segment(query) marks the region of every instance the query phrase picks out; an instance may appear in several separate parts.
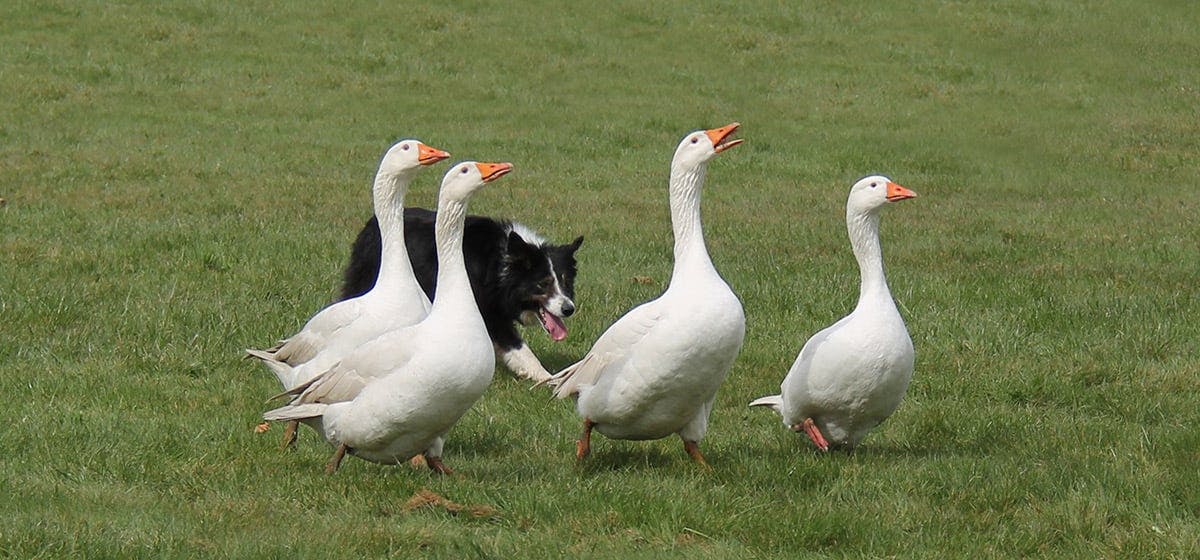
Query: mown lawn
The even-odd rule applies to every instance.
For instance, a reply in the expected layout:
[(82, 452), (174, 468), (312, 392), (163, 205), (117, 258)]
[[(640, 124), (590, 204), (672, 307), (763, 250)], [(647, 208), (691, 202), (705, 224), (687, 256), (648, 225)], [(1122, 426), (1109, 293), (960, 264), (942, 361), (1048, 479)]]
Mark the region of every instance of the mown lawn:
[[(0, 415), (0, 558), (256, 557), (625, 558), (963, 557), (1194, 558), (1200, 555), (1200, 297), (1200, 189), (1200, 15), (1188, 1), (809, 2), (422, 3), (15, 2), (0, 7)], [(670, 271), (671, 240), (665, 188), (670, 154), (685, 132), (737, 120), (747, 141), (711, 163), (704, 201), (705, 234), (716, 265), (743, 299), (748, 317), (747, 343), (719, 397), (705, 449), (714, 471), (697, 470), (674, 439), (642, 443), (597, 439), (586, 465), (572, 460), (579, 422), (570, 406), (503, 373), (452, 433), (445, 456), (459, 477), (348, 459), (336, 477), (321, 473), (330, 449), (306, 431), (296, 452), (279, 451), (280, 427), (254, 432), (276, 382), (239, 352), (291, 333), (334, 295), (352, 237), (369, 214), (369, 186), (379, 155), (396, 139), (414, 136), (464, 159), (513, 161), (517, 171), (473, 199), (474, 212), (517, 218), (561, 242), (585, 234), (572, 336), (559, 345), (530, 329), (530, 344), (552, 369), (571, 363), (620, 313), (662, 291)], [(902, 408), (854, 453), (819, 454), (748, 400), (775, 391), (805, 338), (851, 309), (858, 277), (845, 235), (843, 204), (851, 181), (869, 173), (884, 173), (922, 196), (886, 210), (882, 233), (889, 278), (917, 348), (916, 376)], [(430, 207), (443, 165), (416, 180), (409, 202)], [(407, 507), (422, 489), (467, 507)]]

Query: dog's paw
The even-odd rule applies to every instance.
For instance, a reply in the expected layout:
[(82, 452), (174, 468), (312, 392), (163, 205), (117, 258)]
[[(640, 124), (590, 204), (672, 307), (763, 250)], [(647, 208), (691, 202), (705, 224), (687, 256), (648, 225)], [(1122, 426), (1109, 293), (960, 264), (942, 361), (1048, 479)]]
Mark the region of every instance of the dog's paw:
[(523, 344), (520, 348), (500, 353), (501, 360), (508, 369), (513, 372), (516, 377), (540, 383), (549, 379), (551, 375), (527, 346)]

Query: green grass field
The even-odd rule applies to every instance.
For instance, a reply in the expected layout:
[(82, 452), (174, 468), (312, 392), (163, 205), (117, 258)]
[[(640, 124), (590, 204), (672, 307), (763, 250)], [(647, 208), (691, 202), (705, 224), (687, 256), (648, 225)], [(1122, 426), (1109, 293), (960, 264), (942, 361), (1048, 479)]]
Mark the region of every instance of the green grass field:
[[(1200, 253), (1200, 33), (1200, 14), (1191, 3), (1045, 0), (870, 2), (519, 2), (390, 3), (14, 2), (0, 8), (0, 435), (0, 558), (240, 557), (665, 558), (927, 557), (1192, 558), (1200, 557)], [(562, 344), (530, 329), (530, 344), (552, 370), (571, 363), (628, 307), (657, 295), (669, 279), (671, 244), (666, 185), (670, 155), (685, 132), (740, 120), (745, 144), (713, 160), (704, 197), (706, 235), (714, 261), (746, 305), (748, 339), (719, 397), (704, 448), (714, 471), (697, 470), (674, 438), (653, 442), (593, 441), (593, 457), (578, 467), (572, 456), (580, 423), (572, 407), (503, 373), (451, 434), (445, 455), (455, 477), (349, 459), (334, 477), (321, 473), (330, 449), (306, 430), (296, 452), (279, 451), (280, 426), (253, 431), (277, 383), (240, 353), (293, 332), (334, 295), (352, 237), (370, 213), (369, 186), (380, 154), (396, 139), (415, 136), (462, 159), (513, 161), (517, 170), (473, 199), (472, 211), (520, 219), (560, 242), (585, 234), (572, 335)], [(844, 227), (844, 198), (853, 179), (881, 172), (922, 195), (884, 213), (883, 244), (891, 284), (917, 348), (916, 374), (903, 406), (854, 453), (819, 454), (748, 400), (774, 392), (806, 337), (849, 311), (857, 294), (857, 273)], [(444, 163), (414, 181), (410, 203), (431, 206)], [(423, 488), (476, 511), (404, 507)]]

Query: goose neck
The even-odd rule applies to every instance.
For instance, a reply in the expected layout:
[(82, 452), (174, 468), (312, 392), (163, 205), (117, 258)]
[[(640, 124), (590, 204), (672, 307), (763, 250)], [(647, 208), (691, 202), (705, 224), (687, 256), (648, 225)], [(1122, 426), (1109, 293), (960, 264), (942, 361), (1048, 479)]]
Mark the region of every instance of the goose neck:
[(673, 278), (682, 278), (682, 273), (691, 271), (697, 267), (712, 268), (712, 263), (705, 244), (701, 222), (700, 201), (701, 190), (705, 179), (706, 169), (704, 165), (691, 168), (681, 168), (673, 165), (670, 182), (670, 201), (672, 225), (674, 237), (674, 269)]
[(467, 208), (465, 200), (443, 199), (438, 202), (438, 211), (435, 223), (435, 235), (438, 264), (434, 301), (431, 316), (439, 310), (464, 305), (475, 306), (474, 297), (466, 271), (462, 248), (463, 242), (463, 232)]
[(861, 212), (847, 211), (847, 226), (852, 248), (860, 269), (860, 302), (882, 296), (891, 299), (885, 276), (879, 234), (880, 216), (878, 212)]
[(404, 201), (410, 177), (382, 173), (377, 175), (373, 191), (374, 207), (381, 236), (381, 261), (376, 286), (384, 286), (386, 290), (402, 282), (406, 278), (413, 278), (414, 274), (405, 244), (404, 233)]

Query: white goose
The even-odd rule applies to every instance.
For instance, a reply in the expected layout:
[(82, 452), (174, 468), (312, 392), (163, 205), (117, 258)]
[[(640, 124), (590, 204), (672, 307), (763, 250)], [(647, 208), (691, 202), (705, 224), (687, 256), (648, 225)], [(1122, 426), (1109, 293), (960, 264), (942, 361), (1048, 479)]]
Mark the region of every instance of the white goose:
[[(249, 356), (294, 366), (313, 361), (318, 355), (322, 357), (312, 364), (318, 372), (326, 369), (347, 352), (384, 332), (403, 326), (414, 324), (426, 316), (431, 304), (416, 281), (404, 241), (404, 199), (410, 182), (419, 169), (447, 158), (450, 154), (411, 139), (401, 141), (392, 146), (381, 160), (372, 191), (374, 210), (379, 219), (382, 241), (382, 260), (378, 279), (373, 289), (359, 297), (335, 303), (321, 310), (309, 320), (302, 330), (267, 350), (246, 350)], [(279, 377), (284, 389), (290, 389), (306, 379)]]
[(880, 210), (888, 203), (916, 197), (916, 193), (882, 176), (871, 176), (860, 180), (851, 188), (846, 211), (847, 226), (852, 248), (860, 268), (861, 284), (858, 303), (850, 314), (816, 334), (806, 342), (781, 386), (782, 394), (756, 399), (749, 406), (768, 406), (781, 414), (784, 424), (795, 432), (804, 431), (819, 449), (826, 452), (831, 445), (852, 449), (872, 429), (892, 414), (899, 406), (913, 373), (914, 349), (903, 320), (895, 305), (885, 278), (879, 236)]
[(585, 357), (548, 380), (558, 398), (577, 395), (577, 410), (584, 420), (583, 436), (577, 443), (577, 459), (583, 459), (590, 453), (590, 436), (593, 428), (611, 438), (636, 440), (659, 439), (674, 433), (682, 438), (685, 450), (694, 461), (707, 466), (697, 444), (706, 433), (708, 418), (718, 387), (725, 378), (744, 341), (745, 321), (741, 303), (714, 267), (704, 243), (700, 212), (700, 195), (709, 159), (742, 141), (730, 138), (739, 125), (735, 123), (721, 128), (690, 133), (681, 141), (672, 159), (669, 194), (674, 238), (674, 266), (669, 286), (660, 297), (632, 309), (607, 329)]
[(288, 391), (297, 397), (288, 405), (263, 414), (266, 420), (306, 421), (320, 432), (337, 449), (326, 470), (334, 473), (346, 452), (370, 461), (389, 464), (401, 462), (422, 453), (431, 469), (441, 473), (452, 472), (440, 461), (445, 434), (482, 394), (490, 383), (494, 371), (495, 357), (491, 342), (472, 293), (462, 254), (462, 240), (468, 197), (485, 184), (510, 172), (512, 164), (463, 162), (452, 167), (443, 180), (439, 196), (435, 233), (439, 271), (436, 281), (436, 299), (428, 316), (416, 325), (385, 333), (345, 356), (337, 365)]

